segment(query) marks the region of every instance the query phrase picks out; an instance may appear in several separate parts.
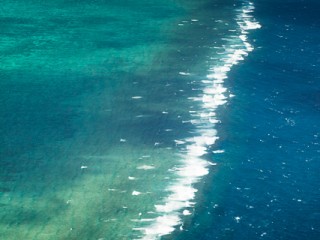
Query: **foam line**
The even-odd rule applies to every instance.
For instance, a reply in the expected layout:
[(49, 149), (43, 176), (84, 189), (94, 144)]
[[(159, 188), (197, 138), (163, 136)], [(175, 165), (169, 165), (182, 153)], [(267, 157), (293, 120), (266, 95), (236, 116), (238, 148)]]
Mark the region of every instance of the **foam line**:
[[(249, 31), (262, 27), (259, 23), (255, 21), (251, 14), (254, 10), (254, 5), (250, 2), (246, 2), (242, 8), (236, 10), (236, 20), (239, 27), (237, 30), (232, 30), (233, 35), (226, 39), (227, 43), (220, 48), (213, 48), (219, 51), (219, 63), (210, 68), (206, 79), (201, 80), (203, 86), (202, 93), (195, 97), (188, 97), (189, 101), (200, 103), (201, 108), (197, 110), (193, 109), (190, 113), (191, 118), (190, 122), (196, 127), (193, 138), (173, 140), (182, 149), (181, 162), (181, 166), (168, 170), (176, 172), (177, 178), (174, 183), (167, 188), (169, 195), (159, 204), (155, 205), (155, 211), (160, 216), (156, 218), (147, 226), (133, 229), (142, 232), (143, 236), (139, 239), (148, 240), (160, 239), (161, 236), (169, 234), (180, 226), (182, 222), (182, 217), (192, 214), (190, 210), (195, 204), (194, 200), (197, 190), (193, 185), (209, 172), (209, 167), (217, 164), (205, 161), (205, 155), (208, 154), (208, 148), (213, 145), (219, 137), (214, 125), (220, 122), (216, 116), (216, 109), (227, 102), (228, 97), (224, 95), (227, 91), (224, 82), (228, 77), (228, 73), (232, 67), (242, 61), (254, 49), (248, 40)], [(153, 166), (141, 166), (137, 168), (146, 170), (154, 168)], [(224, 150), (216, 150), (211, 153), (224, 153)], [(180, 75), (192, 75), (191, 73), (179, 72)], [(229, 97), (234, 96), (229, 93)]]

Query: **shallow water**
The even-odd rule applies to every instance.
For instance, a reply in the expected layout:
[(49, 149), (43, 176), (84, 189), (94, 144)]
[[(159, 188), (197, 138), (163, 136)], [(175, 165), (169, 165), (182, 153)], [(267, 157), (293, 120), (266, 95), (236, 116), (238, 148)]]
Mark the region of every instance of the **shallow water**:
[[(206, 51), (196, 51), (203, 43), (210, 43), (206, 32), (195, 29), (200, 25), (202, 29), (210, 26), (205, 21), (201, 24), (193, 18), (204, 12), (205, 1), (195, 4), (191, 2), (182, 6), (180, 2), (169, 1), (165, 4), (159, 1), (137, 3), (132, 1), (118, 2), (103, 1), (87, 2), (72, 1), (43, 4), (36, 1), (18, 3), (7, 1), (3, 4), (2, 31), (1, 97), (2, 101), (1, 118), (1, 235), (3, 239), (131, 239), (145, 236), (154, 238), (170, 233), (180, 221), (178, 212), (182, 204), (190, 209), (194, 204), (186, 202), (193, 198), (195, 190), (190, 185), (208, 170), (200, 166), (199, 173), (182, 186), (178, 171), (188, 166), (183, 162), (185, 150), (179, 147), (181, 140), (191, 136), (194, 128), (190, 122), (188, 97), (192, 97), (192, 78), (183, 73), (196, 69), (192, 64), (199, 65)], [(157, 211), (155, 206), (167, 203), (174, 204), (173, 210)], [(188, 42), (184, 39), (193, 29), (206, 38), (192, 37)], [(172, 219), (172, 223), (163, 223), (160, 219)], [(181, 193), (181, 188), (190, 192), (185, 196)], [(168, 197), (178, 197), (173, 203)], [(179, 196), (169, 195), (176, 190)]]

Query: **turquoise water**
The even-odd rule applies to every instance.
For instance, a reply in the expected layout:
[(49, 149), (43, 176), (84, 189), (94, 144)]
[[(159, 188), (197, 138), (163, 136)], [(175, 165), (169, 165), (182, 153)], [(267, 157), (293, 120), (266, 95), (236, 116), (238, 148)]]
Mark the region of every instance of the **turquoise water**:
[[(59, 1), (44, 4), (37, 1), (7, 1), (2, 4), (1, 33), (2, 62), (1, 67), (1, 214), (1, 239), (114, 239), (155, 238), (173, 231), (175, 226), (180, 225), (182, 208), (187, 216), (195, 204), (190, 202), (197, 190), (191, 185), (207, 172), (207, 161), (201, 160), (197, 175), (188, 174), (190, 166), (185, 161), (186, 147), (179, 147), (184, 140), (193, 136), (194, 127), (190, 120), (190, 111), (198, 105), (187, 99), (196, 95), (194, 80), (200, 80), (206, 73), (208, 66), (203, 65), (213, 45), (211, 34), (222, 34), (228, 30), (217, 18), (228, 18), (234, 14), (230, 5), (222, 4), (226, 11), (216, 12), (216, 19), (206, 8), (207, 2), (151, 1), (82, 1)], [(214, 25), (222, 25), (220, 30)], [(218, 37), (216, 41), (221, 45), (221, 41)], [(195, 160), (190, 165), (197, 166)], [(180, 176), (183, 169), (186, 175)]]
[[(287, 41), (294, 38), (296, 31), (305, 31), (304, 27), (297, 29), (290, 22), (290, 9), (297, 11), (300, 7), (288, 1), (277, 7), (277, 14), (273, 15), (275, 4), (262, 2), (206, 0), (165, 0), (137, 1), (126, 0), (56, 1), (48, 3), (34, 0), (9, 1), (3, 0), (0, 9), (0, 50), (1, 54), (0, 75), (0, 239), (169, 239), (240, 239), (244, 238), (299, 239), (307, 235), (316, 240), (320, 229), (315, 220), (319, 219), (317, 177), (317, 116), (313, 110), (318, 108), (315, 74), (316, 62), (308, 60), (312, 54), (300, 59), (307, 64), (293, 67), (289, 64), (294, 54), (282, 49), (294, 49), (300, 40), (315, 44), (313, 32), (318, 23), (307, 13), (313, 23), (308, 29), (310, 38)], [(309, 68), (308, 85), (299, 78), (305, 74)], [(302, 87), (305, 91), (296, 101), (293, 97)], [(305, 105), (298, 105), (306, 100), (310, 108), (304, 112)], [(304, 18), (294, 13), (300, 24)], [(289, 79), (286, 71), (295, 72)], [(306, 132), (302, 128), (309, 123), (310, 127)], [(276, 42), (284, 38), (281, 47)]]

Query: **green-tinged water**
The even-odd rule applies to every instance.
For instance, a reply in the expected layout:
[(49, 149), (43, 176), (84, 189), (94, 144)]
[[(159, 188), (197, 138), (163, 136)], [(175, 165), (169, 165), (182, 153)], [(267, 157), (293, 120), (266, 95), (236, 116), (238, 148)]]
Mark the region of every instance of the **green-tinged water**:
[[(157, 51), (161, 51), (167, 40), (166, 32), (183, 10), (173, 4), (165, 5), (157, 1), (139, 2), (128, 1), (121, 3), (113, 2), (61, 1), (48, 4), (35, 1), (7, 2), (2, 4), (1, 27), (1, 170), (1, 217), (0, 234), (2, 239), (130, 239), (141, 233), (133, 230), (140, 213), (153, 210), (153, 204), (163, 192), (168, 164), (168, 159), (172, 159), (173, 152), (168, 150), (154, 149), (153, 138), (156, 132), (141, 133), (134, 124), (139, 124), (132, 108), (135, 104), (129, 92), (120, 90), (127, 84), (132, 84), (128, 76), (148, 66)], [(140, 166), (156, 159), (163, 159), (155, 167), (151, 174), (145, 170), (136, 170)], [(144, 193), (140, 195), (131, 195), (135, 191)], [(122, 105), (131, 102), (131, 106), (126, 107)], [(144, 134), (151, 139), (141, 139)], [(156, 189), (153, 182), (157, 182)]]
[(174, 170), (181, 165), (182, 156), (184, 152), (175, 140), (190, 137), (194, 132), (194, 127), (190, 122), (190, 112), (200, 104), (192, 103), (187, 99), (198, 94), (201, 81), (206, 75), (216, 49), (227, 42), (223, 39), (235, 25), (232, 1), (223, 4), (218, 1), (214, 4), (209, 1), (97, 1), (11, 1), (3, 0), (0, 9), (0, 102), (0, 239), (55, 239), (106, 239), (111, 240), (140, 238), (143, 234), (141, 228), (150, 225), (150, 221), (161, 214), (155, 211), (155, 204), (161, 204), (169, 194), (167, 187), (178, 178)]
[(169, 0), (166, 4), (160, 1), (56, 1), (49, 3), (44, 3), (40, 1), (3, 1), (1, 9), (1, 31), (2, 69), (6, 70), (45, 71), (57, 73), (79, 74), (103, 74), (116, 71), (129, 71), (141, 64), (149, 63), (155, 48), (161, 48), (166, 40), (165, 28), (170, 28), (177, 17), (185, 11)]

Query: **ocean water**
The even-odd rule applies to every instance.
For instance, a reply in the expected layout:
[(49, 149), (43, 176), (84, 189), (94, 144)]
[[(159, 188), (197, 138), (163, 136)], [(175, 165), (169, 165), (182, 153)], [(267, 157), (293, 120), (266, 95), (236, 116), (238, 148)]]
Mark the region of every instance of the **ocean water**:
[(0, 239), (215, 239), (316, 239), (320, 238), (319, 145), (319, 87), (319, 19), (316, 11), (320, 6), (317, 1), (287, 0), (283, 1), (187, 0), (126, 0), (52, 1), (48, 3), (35, 0), (2, 0), (0, 11), (0, 103)]

